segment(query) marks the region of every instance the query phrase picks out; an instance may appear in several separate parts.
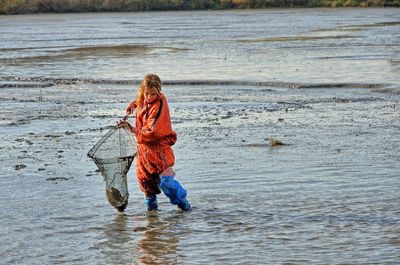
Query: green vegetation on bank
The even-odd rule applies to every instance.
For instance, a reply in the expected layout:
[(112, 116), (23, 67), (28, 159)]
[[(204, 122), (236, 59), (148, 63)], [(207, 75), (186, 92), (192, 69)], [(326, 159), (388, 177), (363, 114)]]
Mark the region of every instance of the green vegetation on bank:
[(120, 11), (145, 11), (178, 10), (226, 9), (230, 9), (282, 7), (343, 7), (356, 6), (367, 7), (371, 6), (378, 7), (384, 7), (388, 6), (395, 7), (400, 7), (400, 0), (0, 0), (0, 14), (48, 13), (81, 12), (97, 12)]

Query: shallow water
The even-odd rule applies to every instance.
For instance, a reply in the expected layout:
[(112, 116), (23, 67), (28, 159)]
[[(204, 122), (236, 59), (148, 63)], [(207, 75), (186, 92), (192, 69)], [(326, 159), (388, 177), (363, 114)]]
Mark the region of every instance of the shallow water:
[[(0, 220), (1, 263), (8, 264), (337, 264), (396, 264), (400, 259), (400, 161), (398, 70), (398, 50), (400, 10), (396, 9), (284, 9), (275, 10), (207, 12), (6, 16), (0, 16), (1, 38), (0, 129), (0, 184), (3, 188), (0, 198), (2, 216)], [(169, 204), (164, 196), (159, 197), (161, 211), (146, 214), (132, 168), (129, 177), (130, 202), (124, 216), (118, 215), (106, 201), (103, 180), (86, 154), (91, 147), (123, 113), (123, 109), (134, 94), (133, 82), (149, 71), (158, 73), (167, 81), (163, 89), (169, 100), (173, 125), (179, 136), (175, 149), (177, 178), (188, 189), (193, 211), (185, 214)], [(358, 38), (315, 38), (321, 34), (332, 36), (333, 31), (356, 34)], [(287, 145), (273, 147), (267, 142), (273, 136)], [(307, 64), (312, 56), (313, 65), (298, 71), (293, 70), (300, 64)], [(225, 60), (229, 46), (234, 51)], [(92, 51), (86, 47), (100, 45)]]
[(2, 75), (100, 78), (117, 79), (141, 79), (143, 75), (151, 70), (160, 74), (164, 80), (208, 79), (273, 81), (284, 82), (330, 82), (397, 83), (400, 72), (399, 61), (400, 16), (398, 9), (274, 9), (270, 10), (238, 11), (125, 13), (5, 16), (0, 17), (0, 69)]

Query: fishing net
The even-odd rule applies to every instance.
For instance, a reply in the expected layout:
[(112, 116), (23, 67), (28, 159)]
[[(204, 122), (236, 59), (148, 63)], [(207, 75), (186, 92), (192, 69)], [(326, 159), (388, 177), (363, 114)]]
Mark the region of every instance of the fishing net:
[(137, 151), (136, 142), (134, 137), (128, 127), (119, 128), (116, 126), (110, 129), (93, 147), (88, 153), (88, 157), (92, 158), (99, 169), (106, 183), (106, 197), (109, 203), (119, 211), (124, 211), (128, 203), (129, 194), (127, 184), (127, 174), (136, 155)]

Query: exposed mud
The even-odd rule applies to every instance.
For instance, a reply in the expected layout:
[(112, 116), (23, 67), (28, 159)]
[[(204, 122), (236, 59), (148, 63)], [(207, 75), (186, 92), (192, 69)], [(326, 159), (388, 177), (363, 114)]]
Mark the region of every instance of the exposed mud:
[(350, 38), (348, 39), (357, 38), (358, 36), (338, 35), (333, 35), (331, 36), (286, 36), (276, 37), (264, 38), (252, 40), (239, 40), (242, 42), (298, 42), (320, 40), (339, 39), (343, 39)]

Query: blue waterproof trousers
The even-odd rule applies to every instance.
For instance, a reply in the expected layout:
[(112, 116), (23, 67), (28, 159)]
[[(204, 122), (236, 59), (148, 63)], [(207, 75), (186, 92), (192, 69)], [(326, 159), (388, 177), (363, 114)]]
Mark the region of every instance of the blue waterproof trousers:
[[(176, 205), (183, 211), (190, 211), (191, 207), (186, 197), (188, 192), (181, 186), (179, 182), (175, 180), (173, 176), (160, 176), (160, 181), (158, 185), (159, 189), (170, 199), (171, 204)], [(152, 196), (145, 198), (145, 203), (147, 210), (158, 210), (156, 194)]]
[(144, 202), (145, 206), (148, 211), (154, 210), (158, 210), (157, 197), (158, 196), (154, 195), (152, 196), (145, 196)]

